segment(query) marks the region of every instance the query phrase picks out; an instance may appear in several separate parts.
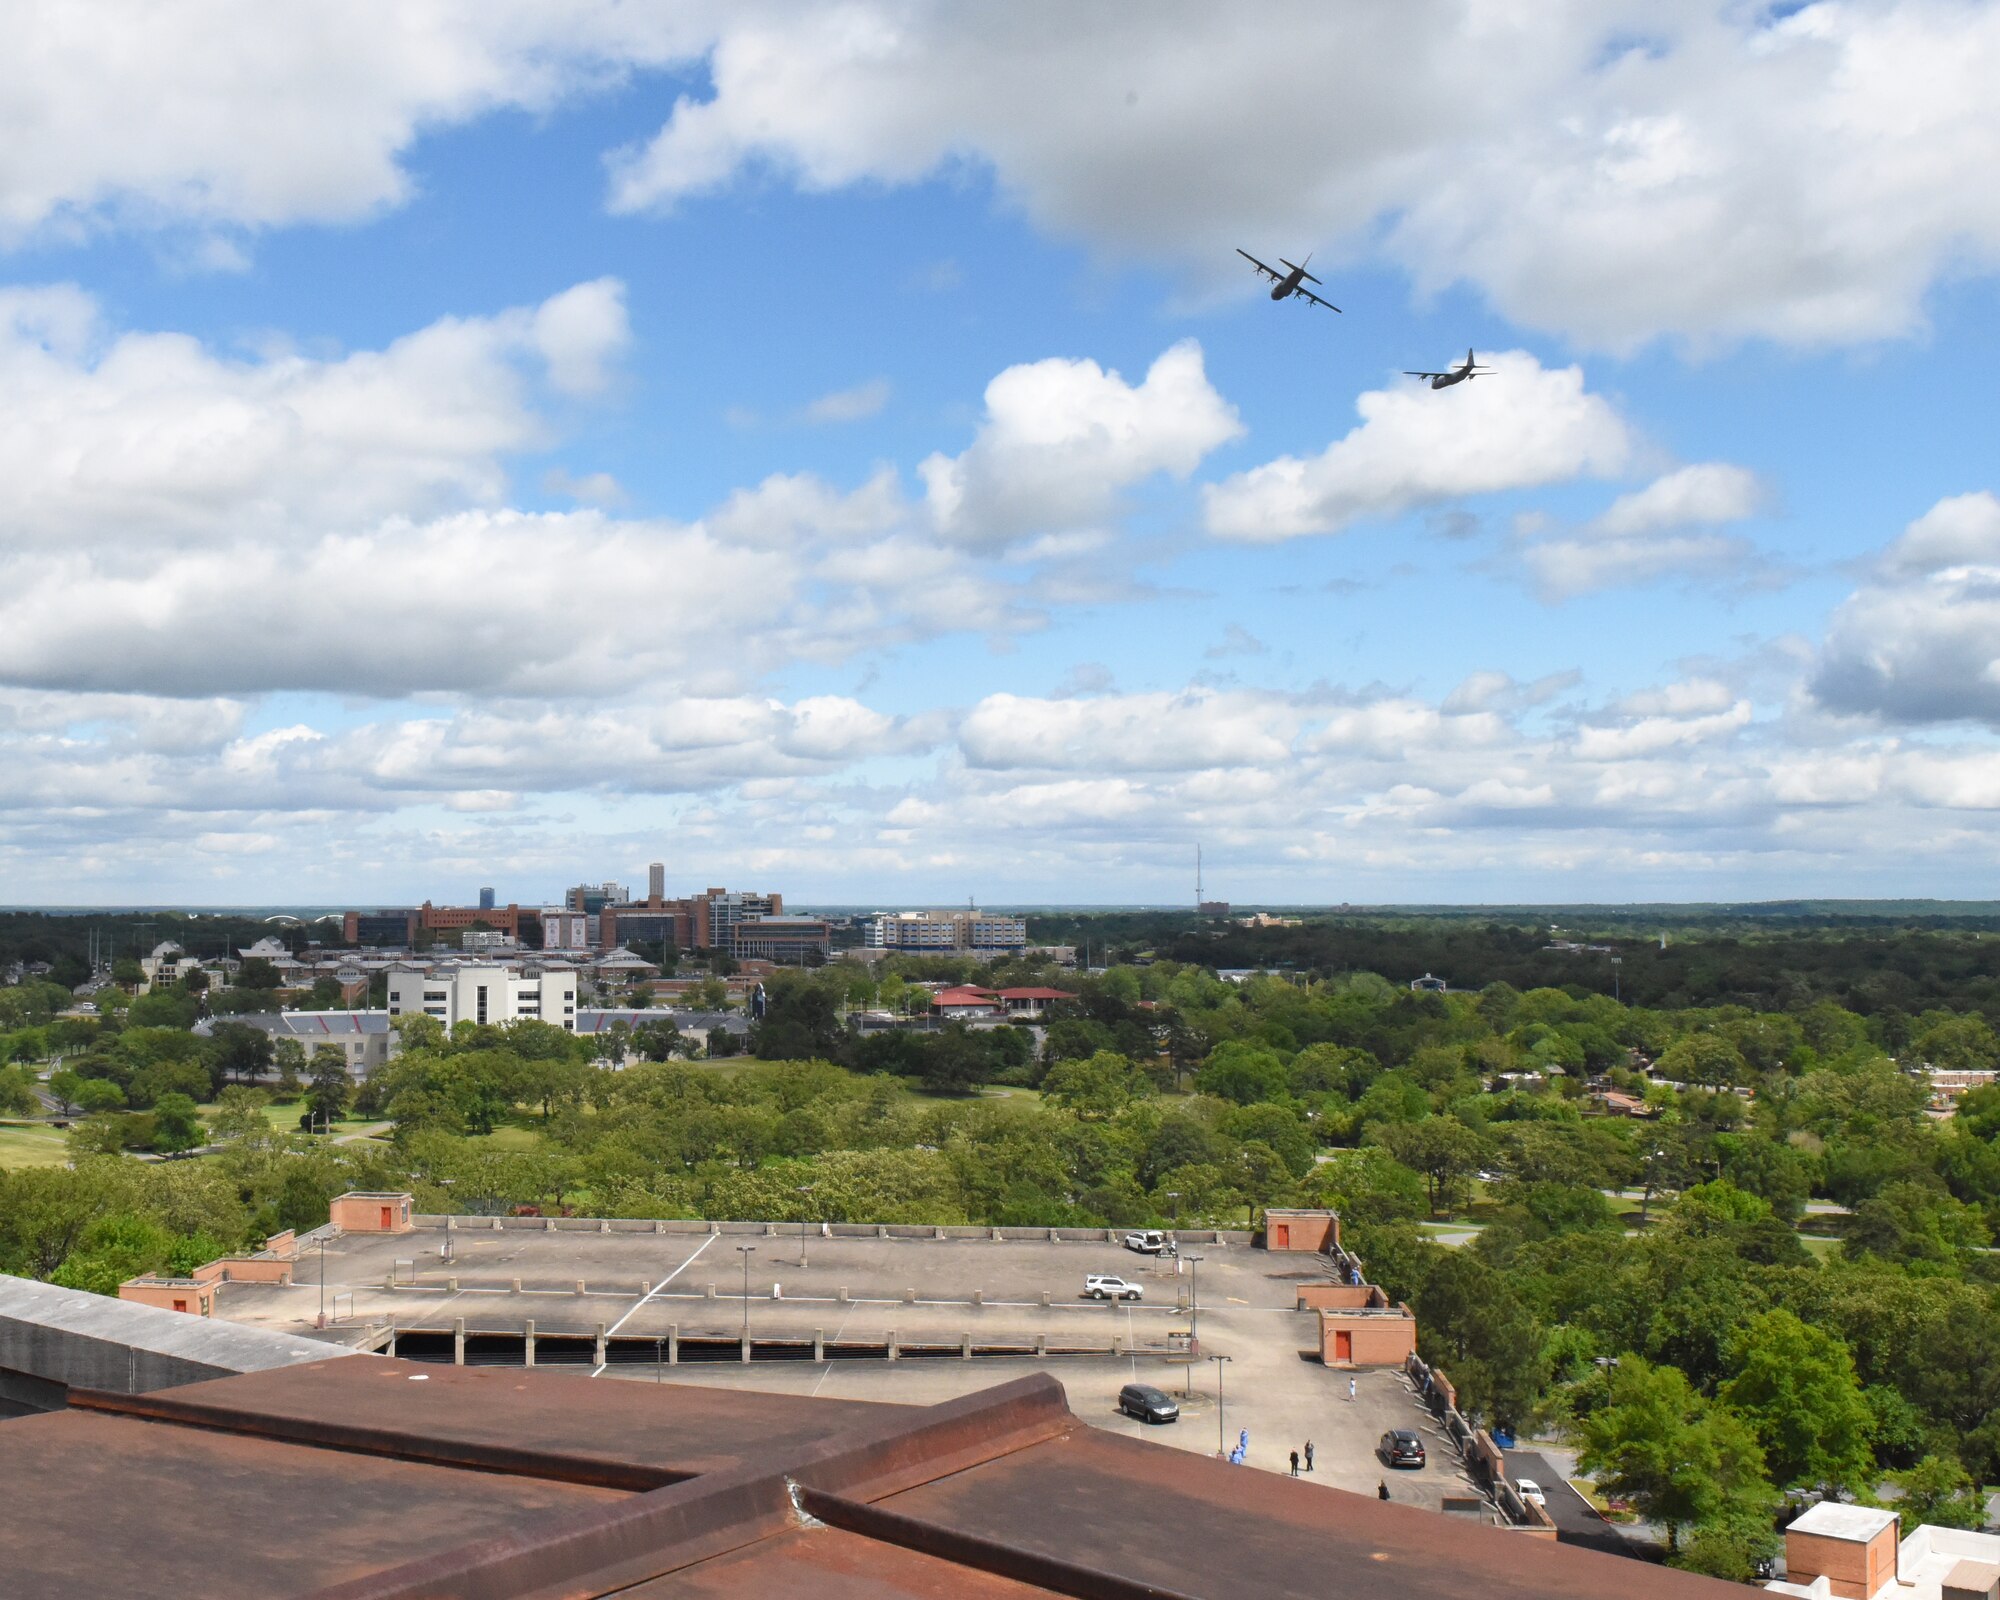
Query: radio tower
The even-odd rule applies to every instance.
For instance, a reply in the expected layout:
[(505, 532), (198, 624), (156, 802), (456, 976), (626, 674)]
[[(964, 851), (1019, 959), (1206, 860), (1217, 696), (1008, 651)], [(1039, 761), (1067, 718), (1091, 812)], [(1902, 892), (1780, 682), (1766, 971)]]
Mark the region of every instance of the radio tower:
[(1201, 846), (1197, 844), (1196, 856), (1197, 876), (1195, 904), (1197, 915), (1199, 915), (1204, 898), (1202, 875), (1202, 853)]

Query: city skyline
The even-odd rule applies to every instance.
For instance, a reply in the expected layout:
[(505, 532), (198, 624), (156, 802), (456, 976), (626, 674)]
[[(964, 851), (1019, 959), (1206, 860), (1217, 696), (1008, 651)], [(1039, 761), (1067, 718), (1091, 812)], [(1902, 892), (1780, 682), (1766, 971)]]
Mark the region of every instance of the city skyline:
[[(1210, 894), (1244, 905), (1719, 901), (1975, 895), (2000, 851), (2000, 659), (1991, 643), (2000, 505), (1984, 350), (1998, 325), (2000, 7), (1937, 2), (1411, 9), (1364, 24), (1307, 6), (1253, 25), (1202, 10), (965, 13), (866, 0), (804, 20), (774, 8), (400, 9), (311, 31), (247, 8), (64, 35), (54, 9), (30, 17), (0, 79), (22, 111), (0, 196), (0, 884), (15, 903), (251, 906), (469, 903), (481, 884), (567, 884), (665, 859), (672, 884), (772, 883), (801, 906), (1188, 903), (1200, 844)], [(1312, 264), (1341, 315), (1271, 301), (1237, 250)], [(1470, 350), (1494, 373), (1439, 393), (1407, 376)]]

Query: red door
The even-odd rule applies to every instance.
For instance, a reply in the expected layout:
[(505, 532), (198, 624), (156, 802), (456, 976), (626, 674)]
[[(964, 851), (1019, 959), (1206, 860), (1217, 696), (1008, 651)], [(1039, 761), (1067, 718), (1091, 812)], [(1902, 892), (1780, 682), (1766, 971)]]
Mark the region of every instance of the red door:
[(1352, 1362), (1352, 1332), (1344, 1330), (1335, 1330), (1335, 1362)]
[(382, 1206), (380, 1210), (380, 1228), (384, 1231), (391, 1231), (393, 1227), (392, 1207)]
[(1273, 1225), (1273, 1237), (1270, 1242), (1270, 1248), (1276, 1250), (1289, 1249), (1289, 1224), (1281, 1223)]

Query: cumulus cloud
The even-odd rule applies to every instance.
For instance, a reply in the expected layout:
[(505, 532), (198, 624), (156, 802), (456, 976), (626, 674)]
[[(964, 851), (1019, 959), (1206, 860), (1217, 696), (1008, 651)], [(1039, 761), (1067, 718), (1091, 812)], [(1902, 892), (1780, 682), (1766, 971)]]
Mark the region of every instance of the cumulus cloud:
[(1416, 3), (1386, 13), (1300, 3), (1265, 14), (1259, 29), (1202, 5), (1154, 7), (1139, 26), (1125, 7), (1009, 8), (973, 17), (957, 6), (858, 2), (803, 18), (793, 9), (738, 5), (716, 27), (708, 98), (682, 97), (657, 135), (613, 164), (612, 204), (623, 211), (665, 207), (758, 170), (816, 191), (869, 182), (910, 183), (969, 159), (990, 169), (1002, 194), (1042, 226), (1126, 257), (1183, 262), (1210, 274), (1234, 245), (1300, 239), (1355, 256), (1383, 253), (1429, 289), (1469, 282), (1513, 320), (1613, 347), (1668, 333), (1701, 339), (1755, 334), (1808, 344), (1902, 334), (1921, 323), (1924, 293), (1945, 272), (2000, 263), (2000, 194), (1984, 179), (2000, 150), (2000, 119), (1989, 86), (2000, 74), (2000, 11), (1958, 0), (1836, 0), (1785, 8), (1616, 0), (1609, 4)]
[(1580, 367), (1545, 369), (1533, 356), (1515, 350), (1488, 358), (1495, 374), (1440, 393), (1412, 380), (1362, 394), (1355, 404), (1362, 422), (1314, 458), (1282, 457), (1203, 489), (1208, 531), (1222, 538), (1261, 543), (1340, 531), (1364, 519), (1385, 517), (1467, 495), (1522, 489), (1621, 471), (1634, 449), (1631, 434), (1616, 410), (1601, 397), (1587, 392)]
[(2000, 726), (2000, 500), (1988, 491), (1944, 499), (1913, 523), (1887, 550), (1873, 573), (1836, 608), (1810, 685), (1819, 705), (1836, 713), (1873, 715), (1895, 722), (1926, 723), (1973, 720)]
[(1573, 530), (1551, 535), (1540, 518), (1530, 522), (1518, 557), (1543, 597), (1556, 601), (1613, 587), (1641, 584), (1666, 575), (1699, 575), (1711, 581), (1740, 573), (1753, 561), (1752, 546), (1742, 538), (1712, 530), (1756, 515), (1765, 500), (1762, 482), (1749, 470), (1728, 463), (1700, 463), (1670, 471), (1642, 488), (1618, 497), (1601, 515)]
[(72, 287), (0, 291), (0, 530), (12, 544), (69, 548), (80, 538), (114, 538), (125, 552), (162, 542), (253, 534), (266, 541), (300, 527), (315, 529), (498, 499), (506, 486), (503, 458), (545, 438), (532, 391), (537, 372), (561, 388), (590, 387), (625, 345), (621, 288), (611, 279), (559, 293), (544, 304), (491, 316), (441, 319), (382, 348), (321, 360), (281, 350), (258, 359), (230, 360), (179, 334), (105, 331), (94, 300)]
[(0, 238), (48, 225), (109, 223), (131, 226), (256, 226), (352, 220), (406, 200), (414, 185), (399, 160), (423, 129), (460, 122), (504, 107), (542, 110), (630, 69), (698, 55), (711, 36), (700, 14), (677, 9), (639, 11), (608, 0), (583, 0), (556, 10), (512, 0), (310, 0), (278, 10), (246, 0), (205, 0), (168, 11), (140, 0), (111, 0), (84, 13), (60, 0), (24, 0), (8, 12), (8, 49), (0, 55), (0, 99), (10, 107), (8, 138), (0, 149)]
[(1085, 529), (1115, 514), (1121, 493), (1158, 473), (1184, 480), (1209, 452), (1243, 432), (1236, 410), (1208, 383), (1200, 345), (1188, 339), (1164, 351), (1137, 385), (1087, 359), (1051, 359), (1008, 368), (993, 379), (985, 391), (985, 415), (971, 447), (954, 457), (934, 453), (919, 465), (932, 522), (941, 537), (970, 548), (995, 549), (1024, 537)]

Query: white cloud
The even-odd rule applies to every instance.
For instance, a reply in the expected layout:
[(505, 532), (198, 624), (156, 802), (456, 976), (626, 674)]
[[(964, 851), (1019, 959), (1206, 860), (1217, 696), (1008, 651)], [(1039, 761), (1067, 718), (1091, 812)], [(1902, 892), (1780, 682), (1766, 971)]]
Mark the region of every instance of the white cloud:
[(229, 360), (176, 333), (105, 333), (91, 299), (71, 287), (0, 291), (0, 530), (12, 544), (70, 549), (79, 538), (112, 538), (129, 554), (164, 541), (243, 535), (267, 542), (293, 533), (498, 499), (505, 487), (504, 456), (542, 441), (544, 428), (531, 403), (535, 367), (563, 385), (586, 384), (624, 345), (621, 292), (610, 279), (568, 290), (540, 306), (487, 317), (445, 318), (377, 350), (318, 360), (282, 350), (254, 360)]
[(2000, 499), (1984, 491), (1943, 500), (1910, 525), (1885, 554), (1876, 571), (1837, 607), (1812, 678), (1812, 695), (1821, 706), (1836, 713), (1873, 715), (1895, 722), (1924, 723), (1969, 719), (2000, 726)]
[(1305, 535), (1337, 532), (1363, 519), (1393, 516), (1417, 507), (1471, 495), (1540, 486), (1619, 472), (1632, 454), (1633, 440), (1622, 418), (1607, 401), (1586, 391), (1580, 367), (1544, 369), (1533, 356), (1516, 350), (1487, 358), (1495, 374), (1442, 392), (1410, 380), (1362, 394), (1355, 403), (1362, 422), (1314, 458), (1282, 457), (1203, 489), (1207, 527), (1219, 537), (1250, 542), (1274, 542)]
[(963, 719), (957, 735), (968, 762), (979, 768), (1140, 772), (1200, 767), (1268, 765), (1285, 761), (1301, 719), (1296, 709), (1261, 695), (1192, 691), (1179, 695), (1159, 693), (1089, 698), (1037, 699), (1001, 693), (986, 697)]
[(1558, 600), (1613, 587), (1641, 584), (1666, 575), (1697, 576), (1713, 581), (1740, 574), (1753, 560), (1752, 546), (1740, 537), (1705, 531), (1754, 516), (1764, 503), (1763, 485), (1753, 472), (1728, 463), (1700, 463), (1670, 471), (1644, 487), (1618, 497), (1603, 513), (1570, 533), (1552, 534), (1546, 518), (1523, 519), (1520, 559), (1544, 598)]
[(567, 394), (586, 395), (600, 392), (609, 381), (609, 367), (629, 345), (630, 331), (622, 282), (609, 277), (579, 284), (548, 299), (533, 311), (529, 337), (547, 364), (550, 383)]
[(1617, 539), (1697, 526), (1711, 526), (1743, 520), (1755, 514), (1762, 500), (1761, 487), (1755, 473), (1727, 463), (1702, 463), (1673, 470), (1640, 490), (1621, 496), (1592, 523), (1592, 531), (1599, 536)]
[(804, 414), (808, 421), (825, 424), (841, 424), (865, 420), (881, 413), (890, 398), (892, 387), (888, 378), (877, 377), (851, 388), (831, 392), (817, 398), (808, 404)]
[(0, 563), (0, 680), (39, 687), (118, 691), (142, 685), (155, 693), (190, 695), (296, 689), (389, 696), (428, 691), (595, 692), (661, 672), (698, 680), (724, 645), (722, 677), (746, 677), (772, 661), (758, 646), (788, 615), (793, 583), (788, 562), (723, 547), (699, 528), (610, 522), (591, 512), (544, 515), (473, 511), (419, 524), (394, 519), (362, 532), (325, 535), (300, 547), (267, 542), (168, 551), (151, 558), (113, 551), (49, 554)]
[(1235, 410), (1208, 383), (1199, 344), (1188, 339), (1164, 351), (1137, 386), (1090, 360), (1050, 359), (1005, 369), (985, 389), (986, 412), (973, 444), (956, 458), (934, 453), (919, 465), (932, 522), (942, 538), (965, 547), (992, 549), (1029, 536), (1074, 531), (1116, 514), (1120, 493), (1159, 473), (1184, 480), (1209, 452), (1243, 432)]
[(139, 0), (106, 0), (85, 10), (61, 0), (22, 0), (8, 10), (7, 49), (0, 53), (0, 102), (9, 106), (8, 137), (0, 147), (0, 236), (77, 222), (113, 222), (129, 226), (256, 226), (352, 220), (406, 200), (415, 186), (398, 160), (424, 129), (458, 123), (506, 106), (540, 110), (614, 78), (628, 67), (686, 58), (704, 48), (709, 34), (700, 13), (584, 0), (557, 8), (506, 0), (304, 0), (278, 9), (246, 0), (201, 0), (167, 9)]
[(736, 5), (717, 25), (710, 99), (681, 98), (658, 136), (614, 165), (613, 206), (641, 210), (719, 188), (747, 170), (777, 174), (808, 190), (916, 181), (967, 159), (991, 168), (1001, 194), (1041, 225), (1122, 256), (1182, 262), (1213, 277), (1233, 246), (1387, 255), (1429, 289), (1470, 282), (1513, 320), (1612, 347), (1670, 333), (1699, 339), (1757, 334), (1807, 344), (1900, 335), (1921, 324), (1923, 295), (1942, 274), (2000, 264), (2000, 191), (1985, 180), (2000, 153), (2000, 10), (1956, 0), (1831, 0), (1781, 11), (1698, 0), (1407, 5), (1388, 12), (1297, 4), (1248, 29), (1234, 13), (1184, 4), (1146, 12), (1098, 4), (969, 15), (959, 6), (857, 2), (803, 17), (794, 8)]

